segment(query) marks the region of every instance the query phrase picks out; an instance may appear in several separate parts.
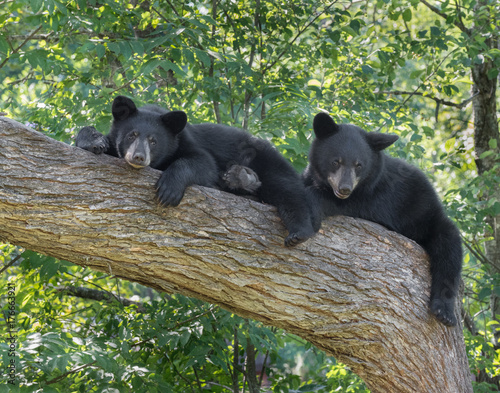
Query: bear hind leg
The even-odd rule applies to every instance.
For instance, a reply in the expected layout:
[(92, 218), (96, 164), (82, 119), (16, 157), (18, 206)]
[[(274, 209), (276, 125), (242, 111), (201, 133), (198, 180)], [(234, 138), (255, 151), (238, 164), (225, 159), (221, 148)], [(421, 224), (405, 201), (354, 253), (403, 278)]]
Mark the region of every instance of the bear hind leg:
[(256, 195), (258, 190), (261, 186), (261, 182), (258, 176), (255, 171), (250, 168), (246, 166), (238, 165), (233, 165), (222, 175), (223, 185), (223, 189), (228, 189), (233, 192), (239, 193), (243, 193), (252, 195)]
[(462, 252), (460, 236), (458, 230), (455, 226), (448, 218), (444, 218), (443, 225), (437, 225), (431, 240), (424, 246), (430, 257), (432, 282), (431, 287), (430, 307), (431, 311), (439, 321), (448, 326), (455, 326), (457, 322), (455, 307), (457, 300), (460, 278), (462, 262)]

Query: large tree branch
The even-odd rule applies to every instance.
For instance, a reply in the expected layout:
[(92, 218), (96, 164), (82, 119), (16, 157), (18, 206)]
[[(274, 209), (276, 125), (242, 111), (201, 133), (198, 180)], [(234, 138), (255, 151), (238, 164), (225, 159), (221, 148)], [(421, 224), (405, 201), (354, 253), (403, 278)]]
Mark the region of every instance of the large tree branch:
[(339, 217), (326, 221), (319, 235), (295, 248), (282, 247), (285, 230), (273, 207), (208, 188), (191, 187), (177, 208), (160, 208), (154, 200), (154, 188), (159, 172), (153, 169), (135, 170), (119, 159), (107, 156), (96, 156), (77, 148), (58, 142), (8, 119), (0, 118), (0, 239), (23, 247), (147, 285), (160, 291), (175, 292), (212, 302), (245, 317), (250, 317), (299, 335), (348, 365), (364, 379), (373, 392), (472, 392), (461, 327), (447, 328), (435, 320), (428, 310), (430, 278), (427, 258), (419, 246), (405, 238), (367, 221)]

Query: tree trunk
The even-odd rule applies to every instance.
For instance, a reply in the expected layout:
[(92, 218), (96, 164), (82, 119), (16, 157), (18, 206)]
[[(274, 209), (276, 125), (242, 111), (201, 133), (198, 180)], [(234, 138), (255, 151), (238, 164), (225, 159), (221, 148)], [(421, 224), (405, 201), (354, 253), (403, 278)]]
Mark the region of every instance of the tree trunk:
[[(472, 92), (473, 96), (474, 138), (477, 168), (480, 176), (488, 172), (495, 172), (495, 176), (500, 176), (498, 161), (500, 153), (500, 135), (497, 114), (497, 78), (491, 79), (488, 73), (497, 66), (490, 58), (486, 57), (482, 63), (474, 63), (471, 69), (471, 73), (473, 81)], [(500, 274), (500, 215), (490, 215), (485, 220), (492, 230), (485, 234), (492, 239), (485, 243), (485, 249), (488, 262), (492, 269), (492, 273)], [(489, 12), (482, 12), (490, 6), (489, 1), (481, 0), (476, 3), (474, 10), (474, 33), (482, 36), (482, 26), (493, 22)], [(494, 291), (490, 298), (490, 307), (493, 320), (500, 322), (500, 298)], [(500, 204), (500, 187), (485, 188), (484, 200), (495, 201)], [(489, 48), (500, 48), (499, 34), (490, 36), (484, 41)], [(500, 343), (500, 331), (493, 328), (494, 343), (497, 347)], [(481, 158), (481, 155), (492, 150), (495, 154)], [(493, 146), (490, 141), (496, 141)]]
[(318, 236), (294, 248), (282, 247), (285, 230), (273, 207), (209, 188), (195, 187), (188, 189), (182, 202), (177, 208), (161, 208), (156, 204), (154, 190), (159, 171), (151, 169), (135, 170), (121, 160), (107, 156), (98, 156), (56, 141), (8, 119), (0, 118), (0, 239), (36, 251), (101, 271), (163, 291), (180, 293), (217, 304), (241, 316), (255, 319), (299, 335), (346, 364), (363, 379), (373, 392), (472, 392), (470, 377), (461, 326), (448, 328), (436, 321), (428, 309), (430, 285), (429, 264), (424, 251), (413, 242), (378, 225), (366, 221), (342, 217), (327, 220)]

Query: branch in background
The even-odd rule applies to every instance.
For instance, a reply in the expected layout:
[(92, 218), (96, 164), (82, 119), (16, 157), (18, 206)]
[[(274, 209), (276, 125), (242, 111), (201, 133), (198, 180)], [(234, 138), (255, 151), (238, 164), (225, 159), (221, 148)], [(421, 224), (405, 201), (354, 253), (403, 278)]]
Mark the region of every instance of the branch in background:
[[(217, 124), (221, 124), (222, 122), (221, 116), (220, 113), (219, 102), (215, 99), (213, 99), (213, 105)], [(215, 21), (217, 18), (217, 0), (212, 0), (212, 17)], [(213, 56), (210, 56), (210, 60), (209, 77), (213, 78), (214, 74), (214, 63), (215, 61)], [(212, 27), (211, 36), (212, 40), (214, 39), (216, 31), (216, 28), (215, 23)]]
[(492, 266), (493, 264), (484, 253), (483, 254), (479, 248), (474, 248), (466, 238), (462, 236), (462, 241), (463, 243), (466, 247), (474, 256), (477, 259), (482, 263), (486, 265), (490, 265)]
[(247, 354), (245, 371), (246, 369), (246, 377), (249, 390), (249, 393), (260, 393), (260, 388), (257, 381), (256, 366), (255, 362), (256, 358), (256, 353), (254, 344), (251, 341), (250, 337), (247, 337), (246, 354)]
[(461, 109), (467, 106), (479, 93), (477, 93), (460, 103), (455, 103), (442, 99), (423, 93), (415, 91), (414, 92), (402, 91), (379, 91), (375, 94), (401, 95), (409, 95), (410, 97), (415, 95), (430, 99), (436, 102), (435, 118), (438, 122), (439, 109), (441, 105), (449, 106)]
[(287, 53), (289, 49), (298, 38), (316, 21), (319, 17), (327, 12), (338, 0), (335, 0), (327, 6), (324, 10), (320, 12), (308, 23), (300, 29), (292, 40), (287, 44), (285, 48), (278, 56), (275, 61), (271, 63), (262, 70), (263, 75), (277, 63), (280, 61), (283, 56)]
[[(424, 0), (420, 0), (420, 2), (429, 8), (430, 10), (446, 20), (448, 19), (449, 15), (448, 15), (435, 6), (431, 5), (428, 1)], [(457, 16), (459, 19), (454, 21), (454, 25), (464, 32), (468, 35), (470, 36), (471, 32), (471, 29), (468, 29), (463, 23), (459, 15), (458, 8), (458, 4), (457, 7)]]
[(91, 289), (83, 287), (66, 286), (57, 288), (57, 292), (63, 292), (69, 295), (85, 299), (100, 301), (105, 301), (109, 303), (116, 301), (120, 303), (125, 306), (135, 305), (138, 307), (137, 311), (142, 313), (146, 310), (142, 303), (130, 300), (114, 294), (110, 292)]
[(460, 103), (455, 103), (442, 99), (423, 93), (419, 92), (397, 91), (378, 91), (374, 93), (377, 94), (400, 95), (415, 95), (430, 99), (435, 101), (436, 103), (461, 109), (465, 107), (475, 98), (477, 94), (472, 96)]
[(15, 54), (30, 40), (42, 29), (42, 25), (41, 25), (31, 33), (16, 49), (14, 49), (10, 55), (9, 57), (8, 55), (0, 65), (0, 69), (4, 66), (11, 57), (11, 56)]
[(58, 382), (62, 380), (71, 374), (76, 373), (83, 369), (94, 365), (97, 361), (97, 360), (90, 363), (85, 364), (74, 369), (66, 372), (59, 376), (53, 379), (46, 382), (47, 385), (53, 384)]
[(9, 262), (4, 265), (0, 270), (0, 274), (2, 273), (11, 266), (15, 263), (21, 258), (22, 254), (20, 254), (14, 258)]
[(461, 312), (464, 323), (464, 327), (474, 336), (478, 336), (478, 330), (474, 322), (473, 318), (467, 310), (462, 305)]
[[(235, 393), (239, 393), (239, 386), (238, 371), (240, 367), (239, 366), (239, 348), (238, 331), (237, 327), (234, 327), (234, 333), (233, 356), (233, 369), (231, 373), (232, 380), (233, 384), (233, 392)], [(228, 369), (230, 369), (229, 366)]]
[[(151, 8), (159, 17), (163, 19), (166, 23), (171, 24), (173, 23), (162, 14), (155, 7), (151, 7)], [(193, 46), (203, 51), (205, 50), (198, 42), (189, 35), (186, 35), (193, 44)], [(181, 17), (170, 2), (168, 2), (172, 8), (174, 12), (179, 18)], [(185, 21), (181, 21), (183, 22), (180, 22), (180, 26), (184, 26), (185, 25)], [(211, 56), (210, 53), (209, 56)], [(203, 62), (202, 65), (203, 67)]]
[[(177, 17), (181, 17), (181, 16), (177, 11), (174, 6), (171, 2), (170, 0), (167, 0), (167, 2), (170, 6), (173, 11), (176, 15)], [(154, 12), (159, 12), (157, 11), (153, 8), (156, 11)]]

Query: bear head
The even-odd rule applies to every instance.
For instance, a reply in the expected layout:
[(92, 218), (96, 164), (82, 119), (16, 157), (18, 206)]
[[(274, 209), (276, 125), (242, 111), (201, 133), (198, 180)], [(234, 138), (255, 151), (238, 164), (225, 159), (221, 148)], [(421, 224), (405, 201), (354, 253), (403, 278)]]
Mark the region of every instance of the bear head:
[(368, 183), (377, 177), (375, 172), (380, 169), (381, 151), (391, 145), (399, 138), (395, 135), (373, 132), (369, 133), (354, 125), (348, 124), (336, 124), (332, 118), (326, 113), (320, 113), (314, 117), (313, 128), (316, 137), (312, 144), (309, 159), (315, 174), (317, 182), (332, 189), (335, 196), (340, 199), (347, 199), (357, 187)]
[(124, 158), (132, 167), (139, 168), (150, 166), (156, 169), (165, 161), (174, 155), (178, 147), (178, 136), (184, 129), (187, 123), (187, 114), (182, 111), (169, 111), (153, 106), (138, 108), (132, 100), (123, 96), (119, 96), (114, 99), (112, 106), (113, 120), (110, 133), (114, 136), (115, 147), (119, 157)]

